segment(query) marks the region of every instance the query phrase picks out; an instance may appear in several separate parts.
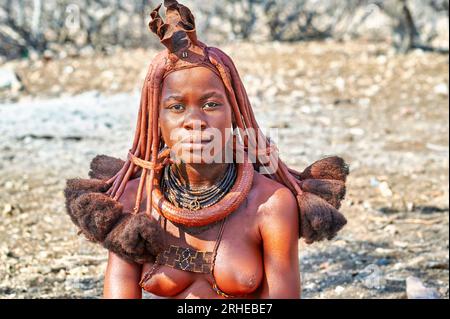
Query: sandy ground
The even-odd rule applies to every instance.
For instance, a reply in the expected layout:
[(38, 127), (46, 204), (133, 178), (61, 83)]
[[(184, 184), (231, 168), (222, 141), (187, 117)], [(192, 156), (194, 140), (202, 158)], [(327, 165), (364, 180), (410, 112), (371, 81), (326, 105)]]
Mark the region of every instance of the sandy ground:
[[(237, 43), (223, 47), (235, 60), (243, 78), (260, 125), (264, 128), (277, 128), (279, 149), (284, 160), (299, 169), (326, 155), (334, 154), (344, 157), (350, 163), (351, 173), (348, 182), (348, 194), (341, 210), (348, 219), (348, 224), (334, 240), (308, 246), (301, 242), (300, 250), (303, 298), (406, 298), (406, 277), (415, 275), (427, 286), (437, 290), (441, 298), (449, 298), (449, 157), (448, 56), (418, 51), (396, 56), (386, 44), (313, 42), (298, 44), (259, 44)], [(0, 170), (0, 298), (100, 298), (107, 252), (79, 236), (65, 212), (62, 190), (66, 178), (87, 176), (89, 160), (98, 153), (124, 158), (131, 142), (139, 98), (139, 89), (153, 51), (121, 51), (110, 57), (89, 57), (59, 61), (14, 62), (9, 64), (20, 76), (25, 86), (22, 92), (0, 91)]]

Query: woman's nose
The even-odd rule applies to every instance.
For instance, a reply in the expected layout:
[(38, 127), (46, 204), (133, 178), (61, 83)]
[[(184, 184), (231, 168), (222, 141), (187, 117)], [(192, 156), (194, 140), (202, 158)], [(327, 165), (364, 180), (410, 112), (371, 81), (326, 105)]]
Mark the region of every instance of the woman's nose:
[(186, 114), (183, 124), (183, 127), (188, 130), (204, 130), (207, 128), (207, 124), (201, 113), (201, 111), (196, 110), (192, 110)]

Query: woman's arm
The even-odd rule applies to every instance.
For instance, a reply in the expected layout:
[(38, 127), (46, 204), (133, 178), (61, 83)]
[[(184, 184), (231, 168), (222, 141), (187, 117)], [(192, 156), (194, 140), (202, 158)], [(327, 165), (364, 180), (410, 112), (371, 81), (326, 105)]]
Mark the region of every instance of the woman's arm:
[(142, 266), (136, 263), (132, 263), (124, 260), (110, 251), (108, 257), (108, 262), (105, 275), (103, 297), (106, 299), (142, 299), (142, 290), (139, 284), (142, 270)]
[(262, 221), (260, 225), (260, 231), (263, 243), (264, 278), (261, 291), (260, 298), (300, 298), (300, 279), (298, 253), (298, 239), (299, 227), (297, 202), (294, 196), (287, 188), (276, 190), (276, 192), (265, 206)]

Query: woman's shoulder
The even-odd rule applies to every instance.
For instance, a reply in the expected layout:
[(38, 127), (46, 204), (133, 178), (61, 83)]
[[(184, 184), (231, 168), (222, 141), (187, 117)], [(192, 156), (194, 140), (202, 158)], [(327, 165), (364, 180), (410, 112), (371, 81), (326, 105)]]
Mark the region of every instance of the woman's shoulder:
[(257, 202), (257, 207), (255, 210), (255, 215), (260, 236), (260, 240), (264, 241), (273, 238), (279, 238), (280, 234), (298, 234), (299, 220), (299, 212), (296, 198), (289, 188), (282, 184), (262, 174), (255, 172), (252, 190), (256, 193), (255, 197)]
[(282, 184), (256, 171), (255, 171), (252, 189), (255, 191), (258, 204), (257, 214), (261, 216), (262, 219), (281, 219), (298, 220), (298, 207), (296, 198), (289, 188)]

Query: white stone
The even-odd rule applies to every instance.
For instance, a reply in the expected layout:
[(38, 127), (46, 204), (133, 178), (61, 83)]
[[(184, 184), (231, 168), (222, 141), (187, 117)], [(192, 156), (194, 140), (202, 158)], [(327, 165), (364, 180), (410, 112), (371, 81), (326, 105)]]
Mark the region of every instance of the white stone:
[(8, 68), (4, 68), (0, 69), (0, 90), (3, 89), (9, 89), (16, 90), (21, 87), (21, 84), (14, 71)]
[(442, 83), (437, 85), (434, 88), (434, 92), (439, 95), (448, 96), (449, 92), (448, 84)]
[(365, 134), (365, 132), (362, 128), (354, 127), (349, 130), (350, 134), (354, 135), (355, 136), (361, 136)]
[(5, 215), (11, 213), (13, 209), (13, 206), (10, 204), (5, 204), (3, 211), (3, 215), (4, 213)]
[(337, 294), (341, 294), (345, 289), (345, 288), (341, 286), (337, 286), (335, 289), (335, 291)]
[(393, 194), (392, 190), (390, 188), (388, 183), (384, 181), (379, 184), (378, 188), (382, 196), (387, 197), (391, 197)]
[(346, 84), (345, 80), (341, 77), (337, 77), (335, 81), (335, 85), (337, 89), (339, 92), (343, 92), (345, 90)]
[(406, 279), (406, 290), (408, 299), (439, 299), (440, 297), (439, 293), (436, 289), (432, 288), (428, 288), (424, 286), (424, 285), (420, 280), (420, 279), (416, 277), (411, 276)]

